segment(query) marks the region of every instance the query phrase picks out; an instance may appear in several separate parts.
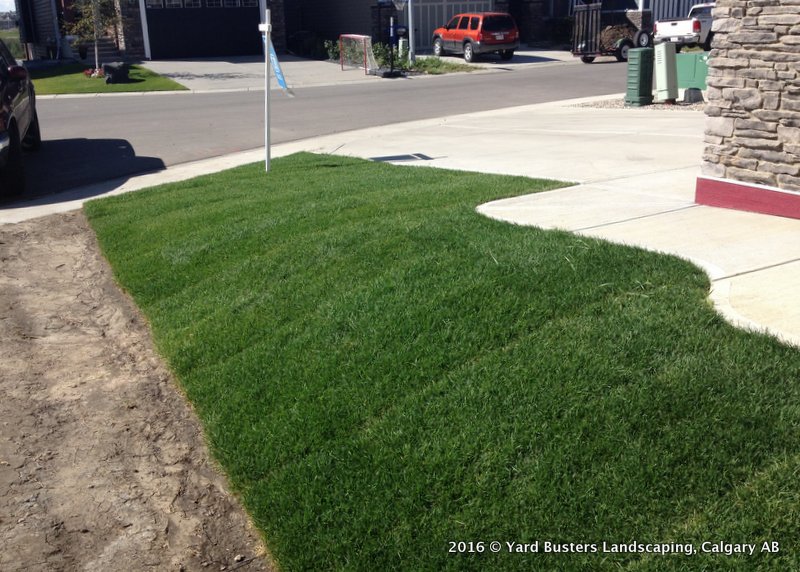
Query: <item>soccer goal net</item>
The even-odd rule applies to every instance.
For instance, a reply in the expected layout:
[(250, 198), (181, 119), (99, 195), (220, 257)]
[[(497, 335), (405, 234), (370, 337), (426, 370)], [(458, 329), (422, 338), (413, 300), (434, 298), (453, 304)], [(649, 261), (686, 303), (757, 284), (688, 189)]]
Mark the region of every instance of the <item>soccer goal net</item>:
[(360, 68), (365, 70), (365, 74), (373, 73), (379, 69), (372, 48), (372, 41), (370, 36), (350, 34), (342, 34), (339, 38), (339, 43), (340, 61), (342, 70), (349, 69)]

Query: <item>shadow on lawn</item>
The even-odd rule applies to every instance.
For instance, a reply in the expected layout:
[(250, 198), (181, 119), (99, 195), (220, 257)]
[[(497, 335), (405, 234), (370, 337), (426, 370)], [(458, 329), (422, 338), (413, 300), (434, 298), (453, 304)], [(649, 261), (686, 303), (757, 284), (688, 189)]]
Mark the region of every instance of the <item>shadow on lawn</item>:
[(26, 64), (32, 80), (36, 80), (45, 79), (79, 73), (85, 70), (93, 67), (93, 63), (76, 63), (61, 64), (50, 62), (43, 64), (36, 64), (36, 62), (30, 62)]
[[(94, 61), (85, 60), (81, 62), (63, 63), (46, 62), (37, 65), (36, 62), (29, 62), (25, 64), (28, 69), (31, 79), (35, 81), (84, 73), (94, 67)], [(130, 66), (130, 73), (134, 75), (128, 77), (125, 81), (116, 81), (117, 84), (123, 83), (128, 84), (144, 83), (147, 79), (135, 76), (140, 72), (139, 68)], [(103, 82), (103, 78), (94, 78), (96, 81)]]
[(43, 141), (40, 151), (25, 154), (25, 164), (27, 188), (26, 192), (12, 201), (4, 201), (1, 206), (6, 209), (35, 199), (37, 204), (52, 204), (97, 196), (115, 188), (130, 176), (162, 170), (167, 166), (160, 158), (138, 156), (130, 143), (122, 139), (63, 139)]

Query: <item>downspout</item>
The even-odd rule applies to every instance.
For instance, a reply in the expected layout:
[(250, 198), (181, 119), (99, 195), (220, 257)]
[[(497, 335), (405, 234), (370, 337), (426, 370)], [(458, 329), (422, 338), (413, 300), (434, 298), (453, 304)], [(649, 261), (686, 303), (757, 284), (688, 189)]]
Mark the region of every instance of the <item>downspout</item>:
[[(18, 19), (20, 29), (23, 33), (20, 37), (24, 36), (25, 51), (27, 60), (31, 60), (35, 59), (35, 51), (33, 47), (37, 40), (37, 36), (35, 22), (35, 17), (32, 5), (32, 1), (28, 0), (16, 0), (15, 4), (17, 9)], [(24, 14), (22, 9), (24, 6)]]
[(38, 40), (38, 31), (36, 27), (35, 15), (32, 0), (27, 2), (29, 14), (29, 21), (31, 30), (27, 30), (28, 39), (26, 46), (26, 50), (28, 53), (28, 59), (30, 60), (35, 59), (35, 44)]
[(52, 15), (55, 41), (57, 51), (56, 52), (56, 60), (61, 60), (61, 36), (58, 24), (58, 15), (55, 0), (50, 1)]
[(408, 8), (408, 30), (409, 44), (408, 61), (413, 65), (416, 61), (416, 57), (415, 44), (416, 40), (415, 35), (415, 28), (413, 0), (408, 0), (407, 6)]
[(148, 26), (146, 9), (145, 0), (139, 0), (140, 16), (142, 28), (143, 39), (145, 55), (145, 59), (150, 60), (152, 59), (151, 54), (151, 49), (149, 35), (149, 30)]

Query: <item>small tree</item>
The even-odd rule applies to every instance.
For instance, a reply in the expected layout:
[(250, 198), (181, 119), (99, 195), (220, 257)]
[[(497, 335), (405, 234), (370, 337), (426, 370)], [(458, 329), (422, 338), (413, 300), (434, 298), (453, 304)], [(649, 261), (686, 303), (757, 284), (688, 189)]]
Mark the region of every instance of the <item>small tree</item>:
[(107, 31), (116, 27), (120, 19), (114, 0), (76, 0), (73, 5), (74, 15), (70, 22), (64, 26), (69, 34), (74, 35), (79, 43), (93, 43), (95, 55), (95, 69), (98, 69), (100, 65), (98, 53), (98, 40)]

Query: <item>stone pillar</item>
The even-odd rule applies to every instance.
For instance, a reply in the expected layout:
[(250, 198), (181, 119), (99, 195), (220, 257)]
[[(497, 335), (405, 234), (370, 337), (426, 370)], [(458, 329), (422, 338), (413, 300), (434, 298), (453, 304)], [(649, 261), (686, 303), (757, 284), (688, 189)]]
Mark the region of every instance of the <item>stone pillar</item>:
[(718, 0), (714, 13), (712, 53), (709, 62), (705, 139), (702, 173), (697, 182), (696, 202), (704, 204), (800, 218), (800, 86), (797, 81), (800, 64), (800, 15), (796, 0)]
[(145, 58), (143, 31), (141, 19), (141, 15), (138, 2), (132, 3), (122, 0), (118, 5), (120, 17), (119, 49), (121, 54), (125, 59), (132, 60), (140, 60)]

